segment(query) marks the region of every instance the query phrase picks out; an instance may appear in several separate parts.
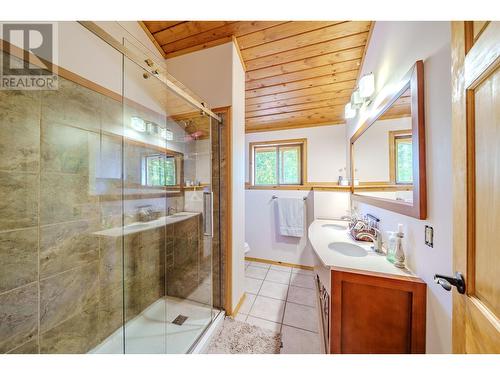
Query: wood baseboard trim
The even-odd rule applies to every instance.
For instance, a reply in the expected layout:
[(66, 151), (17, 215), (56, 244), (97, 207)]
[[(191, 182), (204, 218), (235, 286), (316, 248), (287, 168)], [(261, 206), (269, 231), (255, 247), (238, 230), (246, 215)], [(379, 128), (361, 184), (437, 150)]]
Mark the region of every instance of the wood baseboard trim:
[(245, 257), (245, 260), (259, 262), (268, 264), (277, 265), (287, 266), (289, 267), (302, 269), (307, 270), (314, 270), (314, 266), (309, 266), (291, 263), (276, 261), (267, 259), (250, 257)]
[(243, 293), (243, 294), (234, 310), (229, 314), (228, 315), (232, 318), (234, 318), (238, 313), (240, 309), (246, 298), (246, 293)]

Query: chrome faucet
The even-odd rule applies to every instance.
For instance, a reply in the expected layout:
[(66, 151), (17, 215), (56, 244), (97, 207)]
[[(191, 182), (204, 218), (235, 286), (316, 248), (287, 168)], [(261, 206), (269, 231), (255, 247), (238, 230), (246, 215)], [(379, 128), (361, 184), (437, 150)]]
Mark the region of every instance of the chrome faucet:
[(369, 232), (361, 232), (356, 235), (356, 239), (360, 239), (364, 237), (369, 239), (373, 242), (372, 249), (377, 253), (383, 254), (382, 243), (382, 236), (380, 230), (372, 227), (371, 229), (373, 230), (375, 234), (373, 234)]
[(174, 207), (168, 207), (167, 211), (167, 215), (169, 216), (172, 215), (172, 214), (177, 212), (177, 209)]
[(360, 221), (353, 215), (344, 215), (340, 217), (340, 220), (349, 222), (348, 223), (349, 230), (350, 229), (351, 229)]
[(152, 205), (142, 205), (136, 207), (137, 211), (137, 213), (138, 221), (143, 222), (147, 222), (152, 221), (158, 219), (160, 212), (157, 208), (153, 208)]

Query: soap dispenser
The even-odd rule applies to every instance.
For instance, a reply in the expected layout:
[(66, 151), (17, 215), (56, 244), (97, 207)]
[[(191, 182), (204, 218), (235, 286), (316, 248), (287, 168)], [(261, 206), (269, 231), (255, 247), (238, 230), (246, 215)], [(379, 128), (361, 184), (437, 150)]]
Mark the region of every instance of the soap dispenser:
[(392, 231), (387, 231), (388, 237), (388, 241), (387, 254), (386, 258), (389, 262), (394, 263), (395, 261), (395, 255), (397, 243), (397, 239), (396, 232)]
[(396, 250), (394, 256), (395, 262), (394, 260), (394, 265), (399, 268), (405, 268), (405, 254), (403, 249), (402, 240), (404, 236), (403, 230), (403, 226), (402, 224), (398, 224), (398, 231), (396, 235)]

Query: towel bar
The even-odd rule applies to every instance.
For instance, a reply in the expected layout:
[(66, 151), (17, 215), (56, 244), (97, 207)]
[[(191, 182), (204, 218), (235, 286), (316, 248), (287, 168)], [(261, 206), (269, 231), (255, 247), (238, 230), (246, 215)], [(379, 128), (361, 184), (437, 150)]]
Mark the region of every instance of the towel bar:
[[(274, 199), (278, 199), (279, 198), (275, 195), (273, 195), (271, 199), (274, 200)], [(307, 201), (307, 196), (303, 197), (304, 202), (306, 199)]]

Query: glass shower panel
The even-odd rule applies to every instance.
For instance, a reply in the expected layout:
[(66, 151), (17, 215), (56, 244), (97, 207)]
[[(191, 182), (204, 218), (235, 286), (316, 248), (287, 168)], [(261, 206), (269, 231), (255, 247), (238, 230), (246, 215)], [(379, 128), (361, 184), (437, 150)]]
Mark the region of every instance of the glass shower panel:
[(212, 320), (212, 257), (213, 209), (211, 151), (211, 118), (192, 107), (172, 93), (168, 101), (169, 129), (176, 129), (176, 137), (167, 143), (169, 148), (174, 147), (183, 151), (184, 169), (184, 207), (177, 207), (177, 203), (173, 197), (167, 197), (168, 211), (177, 212), (172, 215), (174, 222), (169, 233), (167, 252), (167, 277), (166, 281), (168, 322), (167, 327), (167, 353), (185, 353), (189, 350)]
[(124, 276), (125, 353), (187, 353), (212, 320), (211, 221), (212, 210), (210, 148), (210, 118), (200, 114), (200, 110), (173, 92), (157, 77), (125, 57), (124, 62), (123, 96), (124, 152), (123, 168), (124, 172), (123, 205), (124, 221), (123, 234)]
[(166, 226), (165, 221), (167, 213), (166, 207), (167, 183), (172, 183), (171, 164), (161, 129), (165, 129), (166, 121), (165, 105), (166, 101), (166, 89), (163, 83), (124, 56), (123, 103), (124, 146), (123, 161), (123, 211), (124, 215), (123, 238), (123, 251), (124, 319), (125, 353), (146, 353), (155, 354), (166, 353), (166, 321), (167, 315), (165, 293)]

